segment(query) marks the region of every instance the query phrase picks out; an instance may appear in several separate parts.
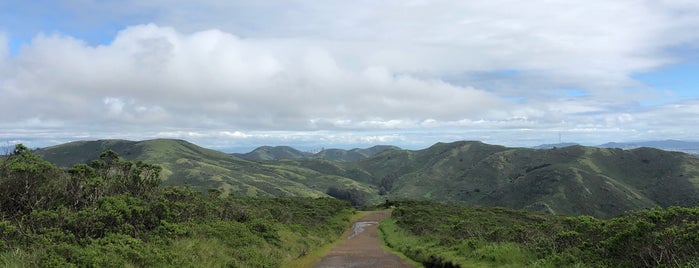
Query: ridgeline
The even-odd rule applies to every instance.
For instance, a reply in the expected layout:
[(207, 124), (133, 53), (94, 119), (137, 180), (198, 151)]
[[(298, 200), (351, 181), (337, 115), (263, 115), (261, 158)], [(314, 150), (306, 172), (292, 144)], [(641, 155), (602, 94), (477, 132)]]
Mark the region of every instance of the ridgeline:
[(164, 185), (186, 185), (199, 190), (217, 189), (225, 196), (295, 196), (318, 197), (331, 195), (344, 198), (358, 205), (378, 204), (387, 199), (404, 199), (429, 200), (479, 206), (498, 206), (563, 215), (588, 215), (605, 218), (619, 215), (626, 211), (657, 207), (680, 206), (689, 207), (699, 205), (699, 158), (684, 153), (663, 151), (644, 147), (629, 150), (575, 146), (546, 149), (512, 148), (469, 141), (436, 144), (423, 150), (403, 150), (384, 146), (373, 155), (354, 161), (334, 161), (318, 157), (302, 157), (277, 160), (250, 160), (203, 148), (182, 140), (155, 140), (136, 142), (116, 140), (104, 140), (70, 143), (46, 148), (35, 152), (51, 162), (65, 167), (94, 158), (103, 150), (112, 149), (127, 159), (154, 163), (163, 167), (162, 177)]

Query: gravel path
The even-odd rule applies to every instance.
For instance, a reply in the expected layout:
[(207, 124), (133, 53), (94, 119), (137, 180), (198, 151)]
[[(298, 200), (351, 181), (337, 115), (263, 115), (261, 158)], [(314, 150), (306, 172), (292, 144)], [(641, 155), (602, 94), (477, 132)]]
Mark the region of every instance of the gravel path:
[(381, 245), (382, 243), (378, 235), (377, 226), (378, 222), (390, 216), (391, 211), (379, 211), (361, 218), (353, 224), (352, 230), (346, 240), (330, 250), (326, 256), (314, 267), (319, 268), (347, 268), (362, 267), (383, 268), (406, 267), (416, 267), (411, 264), (401, 259), (396, 255), (384, 250)]

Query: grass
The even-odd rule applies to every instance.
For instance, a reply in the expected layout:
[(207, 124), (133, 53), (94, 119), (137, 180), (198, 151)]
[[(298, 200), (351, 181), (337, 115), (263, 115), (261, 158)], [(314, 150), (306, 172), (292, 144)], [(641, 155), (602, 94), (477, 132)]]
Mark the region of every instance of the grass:
[(699, 207), (691, 208), (672, 207), (665, 209), (657, 208), (633, 212), (607, 220), (587, 216), (569, 217), (542, 214), (499, 208), (468, 207), (456, 205), (409, 201), (398, 201), (391, 219), (382, 222), (380, 229), (388, 246), (429, 267), (642, 267), (693, 267), (699, 256), (696, 245), (699, 240), (699, 226), (697, 222)]
[(424, 267), (421, 263), (417, 262), (404, 254), (404, 253), (394, 248), (396, 245), (417, 244), (421, 241), (415, 237), (406, 235), (405, 233), (398, 231), (394, 221), (390, 218), (384, 220), (379, 223), (379, 235), (383, 243), (382, 247), (387, 251), (397, 255), (402, 259), (409, 262), (417, 267)]
[(13, 268), (27, 267), (27, 264), (35, 264), (38, 262), (37, 257), (38, 259), (36, 252), (30, 252), (18, 248), (4, 252), (0, 252), (0, 267)]
[(436, 247), (434, 243), (426, 241), (417, 236), (412, 235), (400, 229), (396, 224), (394, 219), (386, 219), (380, 223), (379, 230), (386, 247), (404, 259), (409, 260), (418, 267), (425, 267), (423, 263), (430, 263), (438, 266), (441, 264), (435, 264), (429, 259), (433, 256), (440, 256), (442, 263), (448, 263), (457, 264), (466, 267), (492, 267), (491, 263), (472, 261), (459, 256), (457, 252), (446, 251), (442, 248)]
[[(456, 245), (446, 246), (436, 241), (413, 235), (403, 230), (396, 225), (395, 219), (386, 219), (380, 223), (380, 234), (385, 244), (390, 250), (403, 258), (412, 262), (417, 267), (452, 267), (448, 265), (463, 267), (472, 267), (476, 268), (497, 267), (513, 268), (518, 267), (557, 267), (559, 266), (546, 260), (538, 260), (534, 253), (528, 251), (518, 244), (509, 242), (491, 243), (479, 240), (471, 239), (464, 240)], [(569, 267), (583, 267), (579, 263)]]

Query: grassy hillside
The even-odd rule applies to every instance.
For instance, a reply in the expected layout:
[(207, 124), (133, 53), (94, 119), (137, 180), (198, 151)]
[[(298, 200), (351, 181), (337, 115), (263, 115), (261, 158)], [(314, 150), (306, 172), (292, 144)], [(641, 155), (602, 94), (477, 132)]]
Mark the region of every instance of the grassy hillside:
[(184, 141), (174, 140), (156, 140), (137, 142), (112, 140), (108, 141), (74, 142), (37, 151), (49, 161), (65, 166), (92, 158), (106, 148), (113, 149), (127, 159), (148, 161), (163, 166), (164, 181), (166, 185), (190, 185), (203, 190), (216, 187), (226, 195), (251, 196), (325, 196), (330, 188), (335, 195), (377, 203), (385, 199), (422, 199), (482, 206), (498, 206), (567, 215), (591, 215), (604, 218), (619, 215), (626, 211), (661, 206), (699, 206), (699, 158), (687, 154), (647, 148), (628, 150), (574, 146), (546, 149), (512, 148), (469, 141), (436, 144), (423, 150), (407, 150), (374, 148), (375, 155), (351, 162), (335, 161), (318, 158), (299, 158), (276, 161), (253, 161), (202, 148)]
[(158, 139), (137, 142), (118, 140), (85, 141), (69, 143), (42, 149), (35, 152), (48, 161), (64, 167), (94, 159), (104, 150), (112, 149), (127, 160), (139, 160), (157, 164), (163, 167), (163, 185), (187, 185), (206, 191), (213, 188), (220, 191), (225, 195), (260, 197), (281, 196), (295, 196), (318, 197), (326, 196), (327, 190), (332, 187), (343, 189), (353, 189), (366, 193), (368, 199), (377, 200), (376, 190), (373, 186), (343, 177), (319, 172), (295, 165), (289, 165), (282, 162), (256, 162), (239, 158), (221, 152), (203, 148), (182, 140)]
[(288, 146), (277, 146), (273, 147), (269, 146), (262, 146), (248, 153), (240, 154), (232, 154), (235, 156), (246, 159), (253, 160), (277, 160), (300, 159), (319, 159), (342, 162), (352, 162), (370, 157), (387, 150), (399, 149), (397, 146), (379, 145), (364, 149), (357, 148), (349, 150), (339, 149), (325, 149), (315, 154), (307, 152), (300, 151)]
[(621, 214), (625, 211), (660, 206), (699, 206), (699, 159), (688, 154), (645, 148), (630, 150), (596, 148), (580, 146), (546, 149), (510, 148), (476, 142), (463, 142), (439, 143), (423, 150), (392, 150), (352, 163), (341, 163), (310, 161), (296, 161), (297, 164), (317, 171), (350, 178), (385, 188), (388, 197), (392, 199), (423, 199), (483, 206), (499, 206), (568, 215), (592, 215), (600, 217), (609, 217)]
[[(604, 217), (618, 215), (627, 210), (652, 207), (658, 205), (664, 207), (672, 205), (693, 206), (699, 205), (699, 159), (686, 154), (643, 148), (627, 151), (616, 149), (603, 149), (579, 146), (545, 150), (506, 148), (474, 142), (470, 143), (456, 143), (417, 152), (415, 158), (427, 164), (425, 168), (399, 176), (393, 193), (398, 197), (419, 197), (445, 201), (455, 201), (475, 205), (504, 206), (513, 208), (537, 210), (570, 215), (586, 214)], [(431, 185), (431, 187), (416, 187), (416, 185)]]
[(397, 150), (400, 148), (393, 146), (383, 146), (379, 145), (364, 149), (355, 148), (350, 150), (336, 149), (326, 149), (314, 155), (313, 154), (313, 158), (318, 158), (332, 161), (347, 162), (351, 162), (360, 160), (365, 159), (387, 150)]
[(313, 156), (313, 153), (304, 152), (300, 151), (288, 146), (278, 146), (274, 147), (270, 146), (262, 146), (248, 153), (242, 154), (232, 154), (238, 157), (251, 160), (272, 160), (291, 159), (308, 158)]

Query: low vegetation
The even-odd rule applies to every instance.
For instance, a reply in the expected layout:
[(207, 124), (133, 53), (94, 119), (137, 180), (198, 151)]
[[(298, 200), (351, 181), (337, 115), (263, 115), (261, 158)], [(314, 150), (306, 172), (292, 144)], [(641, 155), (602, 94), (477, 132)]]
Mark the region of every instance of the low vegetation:
[(611, 219), (603, 220), (588, 216), (566, 217), (500, 208), (472, 207), (425, 202), (406, 201), (398, 202), (391, 219), (382, 223), (380, 227), (388, 246), (403, 253), (428, 267), (651, 267), (696, 267), (699, 263), (699, 208), (688, 208), (672, 207), (665, 209), (658, 208), (632, 212)]
[(78, 164), (66, 170), (50, 164), (19, 144), (11, 154), (0, 159), (0, 266), (8, 267), (278, 267), (334, 240), (348, 224), (353, 210), (347, 202), (329, 198), (245, 198), (223, 197), (218, 189), (204, 193), (180, 186), (160, 186), (160, 166), (124, 160), (113, 151), (106, 151), (89, 164)]

